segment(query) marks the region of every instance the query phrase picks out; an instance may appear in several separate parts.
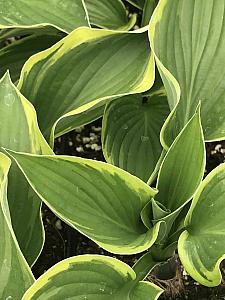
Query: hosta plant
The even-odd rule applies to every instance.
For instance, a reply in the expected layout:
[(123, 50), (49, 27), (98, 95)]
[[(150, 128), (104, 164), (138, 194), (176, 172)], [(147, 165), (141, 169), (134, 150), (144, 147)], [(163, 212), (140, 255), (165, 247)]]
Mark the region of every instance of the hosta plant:
[[(196, 0), (128, 0), (137, 9), (140, 28), (130, 31), (137, 20), (137, 14), (128, 12), (123, 2), (119, 0), (95, 1), (88, 0), (0, 1), (0, 70), (2, 78), (0, 82), (0, 234), (2, 242), (0, 246), (0, 299), (133, 299), (157, 299), (162, 292), (160, 288), (144, 280), (154, 268), (167, 263), (177, 250), (182, 263), (189, 274), (200, 283), (207, 286), (217, 286), (221, 280), (219, 265), (225, 254), (224, 209), (225, 165), (220, 165), (203, 180), (205, 165), (204, 141), (224, 139), (224, 77), (223, 67), (225, 42), (223, 20), (225, 9), (223, 1), (217, 0), (202, 1)], [(45, 239), (40, 211), (43, 201), (58, 217), (112, 254), (132, 255), (144, 253), (132, 268), (117, 259), (99, 255), (88, 255), (73, 257), (60, 262), (35, 281), (30, 269), (40, 254)], [(77, 127), (88, 123), (103, 116), (102, 144), (106, 163), (75, 157), (53, 155), (54, 139)], [(21, 38), (6, 47), (5, 40), (16, 36)], [(155, 61), (158, 68), (162, 83), (155, 68)]]

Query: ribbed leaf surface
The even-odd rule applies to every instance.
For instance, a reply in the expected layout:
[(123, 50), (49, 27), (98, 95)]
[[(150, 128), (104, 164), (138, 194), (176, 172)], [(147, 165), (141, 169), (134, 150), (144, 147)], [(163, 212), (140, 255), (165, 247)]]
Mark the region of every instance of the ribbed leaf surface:
[(131, 33), (93, 29), (81, 28), (76, 30), (68, 36), (60, 41), (54, 46), (32, 57), (24, 66), (20, 80), (19, 87), (24, 95), (33, 103), (37, 111), (39, 123), (42, 130), (46, 136), (50, 133), (52, 126), (58, 124), (56, 130), (57, 136), (62, 132), (71, 130), (71, 123), (68, 127), (60, 125), (60, 120), (67, 116), (71, 116), (80, 114), (108, 99), (121, 95), (144, 91), (150, 88), (153, 84), (154, 72), (154, 67), (148, 41), (147, 32), (135, 32)]
[(153, 228), (147, 229), (142, 223), (140, 214), (142, 209), (155, 194), (157, 192), (139, 179), (120, 169), (105, 163), (75, 157), (59, 156), (44, 156), (32, 155), (10, 152), (25, 175), (33, 188), (48, 206), (62, 219), (92, 239), (105, 249), (114, 253), (128, 254), (140, 252), (148, 248), (153, 244), (157, 237), (160, 224), (158, 224)]
[(82, 0), (39, 0), (18, 0), (0, 0), (0, 28), (11, 28), (38, 27), (42, 27), (46, 25), (51, 25), (65, 32), (71, 32), (72, 30), (81, 26), (88, 26), (88, 22), (84, 4)]
[(26, 290), (31, 286), (34, 281), (33, 276), (21, 252), (12, 228), (8, 204), (7, 199), (7, 176), (10, 165), (10, 160), (4, 154), (0, 153), (0, 241), (1, 239), (0, 248), (0, 299), (20, 299)]
[(158, 175), (157, 188), (160, 192), (156, 195), (155, 199), (165, 206), (168, 210), (174, 211), (185, 204), (193, 195), (201, 181), (205, 170), (205, 150), (199, 112), (197, 112), (177, 137), (165, 156)]
[(134, 95), (126, 96), (117, 100), (112, 101), (106, 108), (104, 115), (102, 136), (103, 150), (106, 161), (123, 169), (145, 181), (147, 181), (152, 173), (159, 158), (162, 150), (159, 137), (161, 128), (165, 120), (169, 113), (167, 99), (163, 90), (150, 93), (152, 94), (147, 97), (143, 97), (140, 95)]
[(33, 35), (22, 39), (11, 44), (4, 48), (0, 50), (0, 78), (4, 75), (7, 70), (10, 70), (11, 77), (14, 83), (19, 79), (22, 67), (28, 58), (34, 54), (48, 48), (60, 40), (60, 36), (52, 35), (43, 35), (37, 36)]
[[(193, 114), (200, 100), (201, 102), (201, 115), (205, 140), (213, 140), (224, 139), (225, 135), (225, 89), (224, 72), (225, 58), (224, 54), (225, 50), (225, 28), (224, 24), (225, 6), (225, 1), (216, 0), (201, 1), (197, 0), (176, 0), (172, 1), (168, 0), (161, 0), (150, 25), (150, 35), (151, 43), (157, 57), (157, 61), (167, 92), (171, 108), (177, 107), (171, 115), (164, 129), (163, 138), (166, 145), (170, 145), (174, 139)], [(179, 99), (179, 105), (175, 105)]]
[[(40, 132), (37, 125), (36, 114), (32, 106), (20, 93), (12, 83), (8, 74), (6, 74), (0, 82), (0, 140), (0, 147), (6, 147), (13, 150), (42, 154), (43, 153), (48, 154), (52, 152)], [(40, 213), (40, 206), (41, 202), (29, 186), (19, 168), (18, 168), (14, 162), (9, 174), (9, 181), (8, 194), (9, 206), (12, 220), (12, 224), (20, 246), (29, 264), (32, 264), (36, 259), (42, 249), (43, 241), (43, 231)], [(24, 226), (24, 220), (26, 220), (26, 226)]]
[(85, 255), (81, 256), (73, 257), (63, 261), (53, 267), (37, 280), (29, 290), (25, 294), (21, 300), (39, 300), (43, 299), (48, 300), (52, 299), (56, 300), (69, 299), (106, 300), (108, 299), (133, 300), (147, 299), (156, 300), (162, 292), (162, 289), (153, 284), (145, 282), (136, 282), (135, 280), (136, 276), (133, 270), (126, 264), (116, 259), (98, 255)]
[(136, 21), (136, 16), (132, 16), (129, 22), (125, 6), (121, 0), (85, 0), (90, 21), (90, 23), (94, 25), (102, 28), (113, 29), (128, 29), (132, 28)]
[(145, 0), (145, 4), (143, 10), (142, 21), (141, 25), (143, 26), (147, 26), (149, 23), (154, 10), (158, 3), (158, 0)]
[(201, 184), (194, 198), (193, 203), (186, 218), (185, 225), (187, 229), (180, 237), (178, 247), (179, 255), (184, 266), (188, 273), (196, 280), (202, 284), (208, 286), (215, 286), (220, 284), (222, 278), (219, 266), (221, 261), (225, 258), (225, 196), (225, 164), (222, 164), (210, 173)]

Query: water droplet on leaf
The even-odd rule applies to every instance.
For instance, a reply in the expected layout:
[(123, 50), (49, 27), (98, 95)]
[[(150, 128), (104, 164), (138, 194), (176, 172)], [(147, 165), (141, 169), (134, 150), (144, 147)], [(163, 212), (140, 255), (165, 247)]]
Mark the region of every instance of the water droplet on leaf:
[(141, 136), (141, 140), (142, 142), (146, 142), (149, 141), (149, 137), (147, 136)]

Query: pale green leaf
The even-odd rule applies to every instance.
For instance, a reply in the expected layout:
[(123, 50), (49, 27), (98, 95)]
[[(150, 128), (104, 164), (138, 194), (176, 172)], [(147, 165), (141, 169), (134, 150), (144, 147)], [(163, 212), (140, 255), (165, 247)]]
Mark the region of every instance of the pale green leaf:
[(103, 300), (111, 299), (128, 300), (156, 300), (163, 291), (157, 286), (148, 282), (137, 282), (135, 272), (126, 264), (114, 258), (97, 255), (84, 255), (70, 258), (62, 261), (53, 267), (38, 279), (33, 285), (25, 294), (21, 300), (49, 300), (54, 298), (54, 300), (69, 299)]
[(136, 21), (136, 15), (131, 16), (131, 19), (128, 18), (125, 6), (121, 0), (84, 0), (87, 8), (88, 14), (90, 19), (90, 23), (94, 25), (102, 28), (113, 29), (120, 29), (127, 30), (131, 29), (134, 25)]
[(224, 24), (225, 6), (225, 2), (220, 0), (216, 1), (212, 0), (205, 1), (193, 0), (161, 0), (151, 20), (149, 29), (151, 44), (167, 93), (171, 109), (174, 108), (163, 130), (163, 144), (169, 146), (191, 117), (195, 111), (198, 104), (201, 100), (201, 117), (205, 140), (222, 140), (225, 136), (225, 89), (224, 72), (225, 58), (224, 54), (225, 50), (225, 28)]
[[(45, 136), (49, 136), (52, 127), (52, 137), (53, 139), (55, 127), (57, 136), (62, 132), (71, 130), (71, 122), (69, 128), (60, 126), (60, 121), (64, 118), (78, 115), (113, 98), (128, 94), (132, 94), (142, 92), (147, 90), (152, 86), (154, 79), (154, 62), (150, 50), (146, 29), (140, 31), (132, 32), (124, 32), (94, 29), (85, 28), (81, 28), (76, 30), (49, 49), (33, 56), (29, 59), (23, 68), (19, 84), (19, 87), (22, 92), (34, 105), (37, 111), (40, 127)], [(56, 130), (59, 123), (60, 131)]]
[[(39, 154), (43, 153), (48, 154), (52, 153), (51, 150), (42, 136), (37, 124), (36, 114), (34, 109), (31, 104), (27, 101), (12, 83), (8, 73), (0, 80), (0, 121), (1, 125), (0, 136), (0, 147), (6, 147), (13, 150)], [(23, 175), (14, 162), (9, 173), (9, 178), (8, 195), (9, 205), (12, 221), (12, 225), (22, 251), (30, 265), (36, 260), (43, 246), (43, 228), (40, 213), (40, 208), (41, 202), (29, 186)], [(26, 226), (24, 226), (24, 220), (26, 220)]]
[(26, 262), (23, 256), (18, 244), (12, 228), (8, 204), (7, 199), (7, 176), (10, 165), (10, 159), (6, 156), (0, 152), (0, 241), (1, 239), (0, 248), (0, 299), (20, 299), (24, 293), (34, 282), (34, 278), (29, 267)]
[(145, 227), (141, 220), (141, 211), (150, 199), (155, 195), (156, 191), (152, 189), (146, 184), (139, 179), (118, 168), (108, 164), (92, 160), (66, 156), (43, 156), (18, 153), (9, 151), (14, 158), (26, 177), (32, 187), (45, 203), (63, 220), (93, 240), (105, 249), (113, 253), (130, 254), (141, 252), (148, 248), (154, 243), (157, 238), (161, 223), (159, 223), (149, 229)]
[(62, 31), (66, 32), (70, 32), (76, 28), (83, 26), (89, 26), (86, 12), (83, 0), (18, 0), (0, 0), (0, 29), (11, 28), (26, 28), (31, 27), (35, 28), (48, 26), (52, 26)]
[(169, 112), (166, 96), (163, 89), (160, 90), (152, 91), (149, 96), (135, 95), (126, 96), (117, 100), (112, 101), (106, 108), (103, 119), (102, 141), (103, 147), (103, 151), (106, 161), (123, 169), (145, 181), (148, 180), (153, 171), (162, 151), (162, 148), (159, 137), (161, 128)]
[(222, 278), (219, 266), (221, 261), (225, 258), (225, 194), (225, 164), (221, 164), (207, 176), (200, 186), (193, 200), (193, 202), (185, 221), (185, 225), (186, 229), (180, 237), (178, 245), (179, 255), (184, 266), (188, 273), (196, 280), (202, 284), (208, 286), (216, 286), (220, 284)]

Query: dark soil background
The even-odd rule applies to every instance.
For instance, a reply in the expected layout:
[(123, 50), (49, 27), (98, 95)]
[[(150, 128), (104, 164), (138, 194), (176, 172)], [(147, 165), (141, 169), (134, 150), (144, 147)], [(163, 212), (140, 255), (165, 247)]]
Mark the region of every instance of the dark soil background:
[[(76, 255), (87, 254), (103, 254), (116, 257), (121, 260), (132, 266), (139, 256), (116, 256), (109, 253), (102, 249), (92, 241), (87, 238), (58, 219), (44, 204), (42, 211), (46, 235), (46, 239), (43, 251), (33, 268), (34, 274), (37, 278), (53, 265), (65, 258)], [(104, 161), (101, 146), (101, 119), (83, 127), (75, 130), (57, 139), (55, 146), (55, 154), (61, 154), (72, 155)], [(175, 299), (179, 300), (188, 299), (196, 299), (201, 300), (212, 299), (225, 299), (225, 284), (223, 283), (219, 286), (215, 288), (209, 288), (202, 286), (187, 275), (178, 261), (177, 273), (174, 279), (161, 281), (153, 276), (149, 276), (149, 280), (157, 284), (165, 289), (165, 293), (160, 297), (161, 300), (166, 299)], [(206, 174), (225, 160), (225, 142), (209, 143), (206, 145), (207, 153), (207, 163)], [(224, 276), (225, 274), (225, 265), (221, 268)]]

